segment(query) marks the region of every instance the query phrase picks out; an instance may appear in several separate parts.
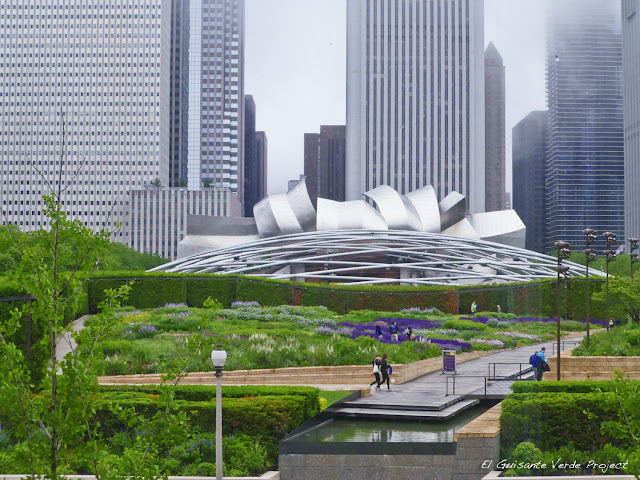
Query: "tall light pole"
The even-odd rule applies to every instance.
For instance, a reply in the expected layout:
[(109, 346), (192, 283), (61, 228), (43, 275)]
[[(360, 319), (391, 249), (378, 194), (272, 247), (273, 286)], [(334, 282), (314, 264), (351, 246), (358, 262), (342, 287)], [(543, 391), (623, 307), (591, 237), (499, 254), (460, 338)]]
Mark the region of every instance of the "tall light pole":
[(215, 442), (216, 446), (216, 480), (222, 480), (223, 476), (222, 443), (222, 413), (221, 390), (221, 383), (222, 371), (226, 360), (227, 354), (221, 347), (222, 347), (220, 342), (218, 342), (217, 347), (211, 354), (211, 359), (215, 369), (216, 383), (216, 438)]
[(589, 348), (590, 342), (590, 306), (589, 283), (589, 263), (596, 259), (596, 250), (589, 247), (597, 241), (597, 233), (594, 229), (588, 228), (582, 231), (586, 236), (586, 248), (584, 251), (586, 258), (586, 328), (587, 348)]
[(561, 329), (560, 322), (561, 316), (560, 312), (561, 308), (560, 303), (560, 275), (562, 274), (566, 276), (567, 271), (569, 270), (569, 266), (565, 265), (562, 265), (562, 260), (569, 257), (571, 252), (569, 251), (570, 243), (565, 241), (556, 241), (554, 244), (557, 249), (557, 310), (556, 314), (557, 326), (557, 380), (560, 382), (561, 378), (560, 374), (561, 370), (560, 362), (561, 364), (561, 340), (560, 342), (561, 334)]
[(631, 280), (632, 286), (634, 282), (633, 269), (634, 263), (637, 263), (640, 259), (638, 259), (638, 254), (634, 252), (639, 249), (638, 244), (639, 240), (635, 238), (628, 238), (630, 245), (630, 262)]
[(610, 328), (610, 315), (609, 292), (609, 262), (616, 260), (616, 253), (610, 247), (616, 244), (616, 240), (617, 234), (609, 232), (605, 232), (603, 235), (605, 238), (607, 246), (607, 250), (603, 251), (606, 257), (606, 327), (608, 332)]

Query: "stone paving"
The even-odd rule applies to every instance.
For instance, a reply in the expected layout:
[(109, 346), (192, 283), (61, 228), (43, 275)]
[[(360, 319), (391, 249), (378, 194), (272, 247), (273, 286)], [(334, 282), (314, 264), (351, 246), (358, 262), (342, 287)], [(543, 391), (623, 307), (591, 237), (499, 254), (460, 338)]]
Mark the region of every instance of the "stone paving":
[[(361, 416), (371, 416), (373, 409), (379, 414), (401, 418), (446, 419), (477, 403), (474, 399), (486, 398), (491, 399), (500, 399), (511, 392), (511, 386), (521, 374), (523, 379), (532, 379), (531, 367), (528, 362), (529, 358), (535, 351), (545, 347), (549, 358), (553, 341), (537, 344), (511, 349), (462, 363), (456, 366), (456, 375), (450, 374), (446, 375), (439, 371), (428, 374), (400, 385), (392, 384), (390, 391), (384, 385), (381, 390), (372, 390), (371, 395), (350, 402), (342, 408), (337, 407), (333, 410), (337, 415)], [(564, 342), (563, 349), (572, 348), (582, 337), (572, 335), (573, 339)], [(492, 379), (511, 378), (510, 380), (490, 380)]]

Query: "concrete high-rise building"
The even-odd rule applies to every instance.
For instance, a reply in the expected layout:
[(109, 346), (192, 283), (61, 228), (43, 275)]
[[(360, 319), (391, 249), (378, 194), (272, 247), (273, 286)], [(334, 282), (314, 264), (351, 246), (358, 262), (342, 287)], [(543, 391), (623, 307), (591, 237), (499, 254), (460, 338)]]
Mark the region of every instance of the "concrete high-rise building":
[(526, 226), (526, 236), (525, 245), (527, 249), (546, 254), (544, 233), (545, 229), (545, 163), (547, 132), (547, 111), (535, 111), (530, 113), (512, 129), (512, 174), (513, 208)]
[(505, 209), (506, 176), (505, 133), (505, 68), (503, 64), (503, 60), (494, 44), (490, 42), (485, 52), (485, 211), (497, 211)]
[(322, 125), (319, 133), (304, 133), (304, 174), (308, 192), (314, 207), (317, 207), (317, 197), (338, 201), (345, 201), (345, 163), (346, 153), (345, 149), (346, 133), (346, 127), (342, 125)]
[(244, 0), (189, 0), (188, 61), (188, 189), (199, 189), (207, 178), (214, 186), (230, 188), (243, 201), (244, 114)]
[[(0, 112), (3, 126), (0, 130), (0, 204), (4, 215), (2, 222), (12, 222), (26, 231), (48, 226), (43, 213), (42, 195), (67, 185), (63, 206), (70, 218), (79, 220), (92, 229), (113, 228), (115, 222), (120, 221), (124, 227), (117, 240), (128, 244), (128, 192), (158, 180), (166, 186), (169, 180), (169, 131), (171, 1), (167, 0), (148, 0), (144, 2), (122, 2), (50, 0), (46, 2), (0, 0), (0, 16), (3, 20), (3, 34), (0, 38)], [(66, 133), (63, 153), (63, 125)]]
[(565, 0), (550, 3), (547, 25), (546, 64), (548, 117), (548, 148), (546, 168), (547, 221), (546, 230), (546, 250), (552, 250), (554, 241), (565, 240), (580, 248), (584, 243), (583, 228), (590, 227), (600, 232), (609, 231), (622, 235), (624, 231), (624, 153), (622, 83), (622, 43), (620, 3), (607, 0)]
[(245, 102), (244, 135), (244, 216), (249, 217), (253, 216), (253, 206), (266, 196), (266, 148), (261, 148), (260, 142), (266, 142), (265, 132), (256, 132), (255, 128), (256, 120), (256, 107), (254, 99), (251, 95), (245, 95)]
[(178, 245), (187, 233), (187, 219), (189, 215), (195, 215), (225, 217), (238, 217), (242, 215), (242, 207), (236, 195), (227, 188), (213, 187), (196, 190), (189, 190), (181, 188), (148, 187), (130, 192), (130, 237), (129, 246), (137, 251), (154, 253), (168, 259), (174, 260), (178, 258)]
[(636, 0), (622, 0), (623, 61), (624, 87), (624, 145), (625, 201), (625, 238), (635, 237), (640, 239), (640, 97), (640, 2)]
[(469, 199), (468, 210), (473, 213), (484, 211), (485, 100), (484, 83), (484, 2), (480, 0), (347, 0), (347, 121), (346, 200), (358, 199), (364, 191), (386, 184), (403, 194), (427, 185), (433, 185), (439, 198), (443, 198), (452, 191), (458, 191)]

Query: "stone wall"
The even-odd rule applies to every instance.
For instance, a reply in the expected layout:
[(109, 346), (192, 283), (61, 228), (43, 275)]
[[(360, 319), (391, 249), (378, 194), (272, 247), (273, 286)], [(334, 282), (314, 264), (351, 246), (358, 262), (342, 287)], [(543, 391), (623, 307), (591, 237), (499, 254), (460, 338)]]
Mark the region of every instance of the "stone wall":
[[(588, 357), (580, 356), (571, 356), (572, 349), (563, 352), (561, 356), (561, 380), (574, 380), (579, 381), (590, 380), (594, 381), (601, 380), (612, 380), (614, 369), (625, 373), (625, 378), (637, 380), (640, 380), (640, 357), (617, 357), (613, 356), (609, 357), (595, 356)], [(548, 362), (550, 367), (550, 371), (543, 374), (543, 380), (557, 380), (557, 356), (548, 357)]]
[(454, 435), (454, 440), (457, 444), (452, 480), (480, 480), (490, 469), (494, 468), (499, 460), (500, 446), (500, 424), (501, 404), (497, 404), (459, 430)]

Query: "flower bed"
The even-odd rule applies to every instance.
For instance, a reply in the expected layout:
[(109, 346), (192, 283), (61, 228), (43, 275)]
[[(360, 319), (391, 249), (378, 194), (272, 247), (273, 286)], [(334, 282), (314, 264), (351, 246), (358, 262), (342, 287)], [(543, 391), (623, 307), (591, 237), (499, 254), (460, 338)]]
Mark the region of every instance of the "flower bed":
[[(407, 363), (439, 356), (442, 349), (462, 351), (489, 350), (537, 343), (554, 338), (556, 325), (547, 319), (520, 318), (494, 319), (487, 317), (463, 317), (441, 314), (433, 309), (407, 309), (400, 312), (357, 311), (340, 317), (324, 307), (260, 307), (255, 301), (235, 302), (232, 308), (224, 309), (216, 302), (209, 302), (209, 309), (193, 309), (176, 303), (150, 310), (135, 310), (129, 307), (116, 313), (120, 323), (107, 337), (102, 347), (102, 374), (110, 375), (161, 373), (169, 363), (189, 355), (190, 336), (199, 331), (216, 344), (219, 340), (228, 353), (226, 370), (313, 366), (367, 365), (376, 353), (387, 353), (393, 363)], [(189, 366), (190, 371), (211, 371), (211, 365), (208, 352), (201, 351)], [(392, 340), (388, 326), (395, 321), (398, 327), (398, 341)], [(407, 335), (410, 327), (415, 336), (412, 342)], [(376, 326), (380, 326), (383, 335), (376, 335)], [(568, 323), (569, 330), (582, 323)]]

